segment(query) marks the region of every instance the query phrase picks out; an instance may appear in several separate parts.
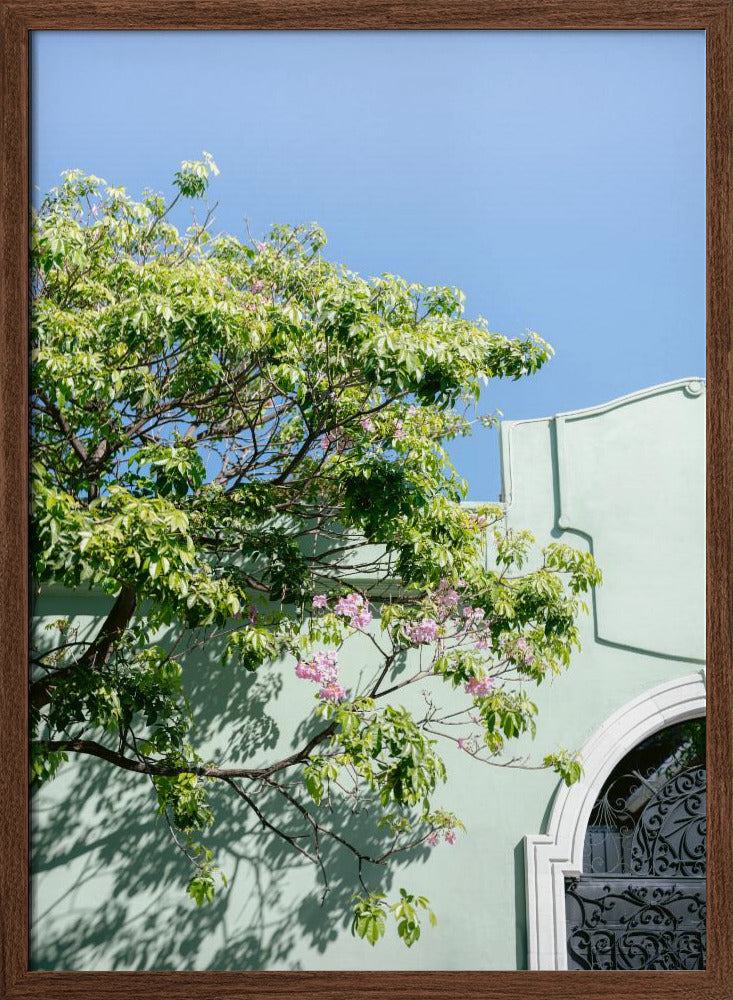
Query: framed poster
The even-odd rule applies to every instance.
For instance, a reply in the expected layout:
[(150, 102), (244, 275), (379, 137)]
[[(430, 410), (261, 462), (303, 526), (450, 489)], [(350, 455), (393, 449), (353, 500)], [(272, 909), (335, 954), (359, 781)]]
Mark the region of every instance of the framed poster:
[(2, 400), (3, 618), (3, 996), (161, 995), (498, 995), (725, 995), (730, 986), (727, 876), (730, 858), (729, 511), (730, 232), (730, 5), (428, 4), (417, 12), (402, 4), (3, 4)]

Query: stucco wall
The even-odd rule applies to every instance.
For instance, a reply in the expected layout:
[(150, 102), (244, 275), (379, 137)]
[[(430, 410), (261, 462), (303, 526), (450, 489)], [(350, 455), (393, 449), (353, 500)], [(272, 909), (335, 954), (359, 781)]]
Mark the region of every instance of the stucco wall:
[[(35, 968), (74, 969), (501, 969), (526, 967), (523, 836), (543, 831), (558, 782), (551, 773), (486, 767), (447, 749), (450, 782), (440, 797), (466, 822), (467, 834), (398, 865), (384, 884), (425, 893), (438, 913), (439, 923), (408, 951), (392, 932), (374, 950), (351, 936), (346, 920), (340, 923), (329, 914), (346, 910), (353, 884), (349, 859), (341, 851), (328, 860), (332, 887), (327, 906), (320, 907), (321, 888), (312, 870), (259, 831), (226, 794), (218, 795), (216, 834), (209, 840), (231, 882), (212, 907), (198, 908), (183, 894), (187, 868), (154, 815), (154, 794), (146, 778), (119, 774), (91, 759), (73, 762), (33, 800), (33, 955)], [(537, 760), (559, 745), (577, 747), (622, 704), (660, 683), (688, 673), (704, 660), (704, 387), (700, 380), (684, 379), (589, 411), (553, 418), (502, 425), (504, 492), (509, 524), (532, 529), (541, 544), (555, 537), (595, 551), (606, 578), (582, 627), (583, 649), (564, 676), (536, 690), (540, 728), (531, 752)], [(191, 662), (187, 681), (199, 710), (199, 739), (213, 750), (227, 748), (230, 761), (263, 760), (292, 745), (298, 724), (312, 705), (312, 689), (295, 678), (290, 667), (244, 676), (215, 663)], [(90, 626), (108, 604), (97, 596), (47, 591), (38, 597), (39, 623), (67, 614)], [(369, 655), (366, 645), (353, 647), (348, 667), (356, 673)], [(347, 815), (342, 823), (370, 843), (362, 818)]]

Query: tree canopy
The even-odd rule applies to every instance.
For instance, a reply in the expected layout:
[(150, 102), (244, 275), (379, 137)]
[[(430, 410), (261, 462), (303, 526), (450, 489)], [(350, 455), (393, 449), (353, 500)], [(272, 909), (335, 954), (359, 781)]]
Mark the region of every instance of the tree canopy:
[[(321, 869), (323, 843), (334, 839), (354, 858), (354, 932), (374, 944), (391, 914), (406, 945), (417, 939), (428, 901), (403, 889), (394, 903), (375, 889), (371, 871), (407, 849), (455, 840), (461, 818), (432, 804), (435, 791), (448, 778), (440, 748), (453, 742), (478, 762), (526, 765), (507, 757), (507, 743), (534, 730), (536, 710), (527, 689), (567, 666), (577, 640), (581, 595), (601, 579), (591, 555), (558, 543), (538, 551), (529, 533), (507, 531), (500, 505), (465, 505), (466, 486), (449, 461), (446, 443), (496, 419), (477, 412), (482, 387), (492, 379), (528, 377), (548, 360), (552, 350), (534, 334), (510, 340), (465, 317), (459, 289), (417, 285), (390, 274), (366, 279), (324, 257), (325, 236), (318, 226), (275, 226), (263, 241), (212, 233), (212, 210), (181, 232), (170, 219), (178, 202), (204, 203), (215, 164), (208, 154), (176, 172), (172, 199), (147, 191), (139, 202), (97, 177), (71, 170), (43, 200), (32, 224), (32, 555), (34, 580), (109, 594), (109, 612), (90, 635), (59, 618), (32, 652), (32, 781), (42, 784), (71, 756), (90, 755), (153, 785), (162, 828), (184, 855), (190, 896), (203, 904), (223, 879), (205, 839), (214, 822), (210, 790), (219, 784), (268, 831)], [(314, 686), (310, 736), (280, 759), (211, 761), (197, 748), (185, 677), (191, 651), (224, 642), (226, 670), (254, 672), (273, 662)], [(329, 822), (334, 799), (376, 804), (376, 822), (394, 836), (382, 856), (369, 857)], [(344, 667), (354, 635), (371, 646), (370, 677), (354, 688)], [(580, 763), (565, 750), (543, 759), (569, 783), (580, 775)], [(422, 712), (404, 706), (403, 691), (414, 684), (431, 689)], [(293, 815), (286, 829), (267, 812), (273, 794)], [(440, 706), (447, 687), (461, 693), (462, 708)]]

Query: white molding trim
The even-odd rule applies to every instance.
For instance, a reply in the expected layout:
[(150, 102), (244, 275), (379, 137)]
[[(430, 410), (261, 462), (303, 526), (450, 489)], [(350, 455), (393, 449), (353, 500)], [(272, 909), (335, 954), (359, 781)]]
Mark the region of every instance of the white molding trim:
[(573, 786), (561, 785), (556, 794), (546, 834), (525, 836), (525, 880), (527, 915), (528, 969), (533, 970), (567, 970), (565, 911), (565, 876), (581, 875), (585, 832), (592, 808), (608, 774), (634, 746), (661, 728), (705, 713), (706, 699), (705, 668), (697, 672), (657, 686), (624, 706), (605, 721), (593, 734), (580, 751), (584, 769), (584, 776)]

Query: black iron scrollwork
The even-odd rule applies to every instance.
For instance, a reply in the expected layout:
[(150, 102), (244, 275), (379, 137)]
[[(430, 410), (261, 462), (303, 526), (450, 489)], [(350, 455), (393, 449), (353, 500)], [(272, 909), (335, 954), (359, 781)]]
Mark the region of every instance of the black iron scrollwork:
[[(624, 771), (617, 768), (605, 786), (593, 809), (586, 837), (583, 876), (566, 879), (566, 915), (568, 938), (568, 965), (570, 969), (688, 970), (705, 969), (706, 839), (706, 771), (700, 762), (676, 753), (661, 760)], [(635, 763), (645, 762), (643, 753)]]
[(632, 880), (616, 877), (605, 880), (593, 877), (581, 877), (566, 882), (566, 905), (568, 932), (568, 965), (570, 969), (693, 970), (705, 968), (705, 879), (660, 880), (656, 879)]
[(631, 850), (631, 870), (637, 874), (667, 876), (704, 877), (706, 869), (706, 770), (698, 767), (684, 771), (666, 783), (645, 808), (635, 829)]

